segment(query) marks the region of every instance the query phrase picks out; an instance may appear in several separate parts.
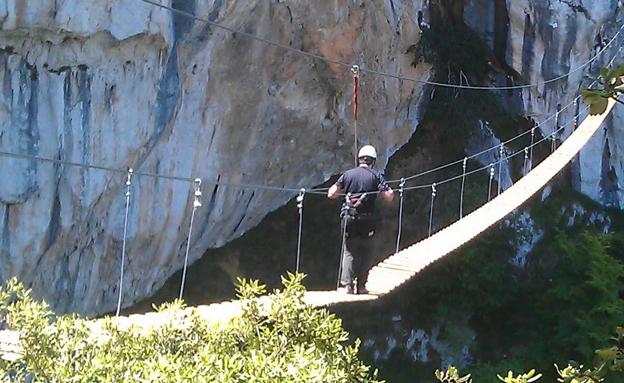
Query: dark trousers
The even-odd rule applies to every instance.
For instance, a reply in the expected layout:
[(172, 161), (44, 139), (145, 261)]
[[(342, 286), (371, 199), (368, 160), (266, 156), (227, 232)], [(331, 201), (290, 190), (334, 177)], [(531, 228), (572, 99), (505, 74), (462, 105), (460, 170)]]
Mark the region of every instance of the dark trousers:
[(369, 269), (373, 266), (372, 263), (371, 241), (374, 230), (372, 223), (372, 217), (361, 217), (356, 219), (348, 218), (343, 220), (343, 230), (346, 223), (346, 235), (342, 251), (340, 285), (345, 287), (353, 284), (355, 278), (357, 278), (357, 287), (359, 292), (363, 291), (368, 273)]

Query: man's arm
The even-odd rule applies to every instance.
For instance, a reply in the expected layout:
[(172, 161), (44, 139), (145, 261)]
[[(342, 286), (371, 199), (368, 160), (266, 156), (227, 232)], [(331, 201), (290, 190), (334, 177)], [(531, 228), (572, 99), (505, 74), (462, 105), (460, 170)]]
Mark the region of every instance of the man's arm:
[(327, 197), (330, 199), (334, 199), (338, 198), (342, 190), (341, 189), (337, 184), (333, 184), (329, 189), (327, 193)]
[(379, 193), (384, 201), (388, 202), (392, 201), (394, 197), (394, 193), (392, 189), (387, 183), (384, 178), (383, 174), (380, 173), (379, 176), (379, 188), (378, 186)]

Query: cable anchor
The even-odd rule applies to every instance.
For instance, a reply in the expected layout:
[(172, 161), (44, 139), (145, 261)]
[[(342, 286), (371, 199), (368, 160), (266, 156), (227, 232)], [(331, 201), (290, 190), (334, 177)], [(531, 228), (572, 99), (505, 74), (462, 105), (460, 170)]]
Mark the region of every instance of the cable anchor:
[(194, 195), (194, 201), (193, 206), (194, 208), (198, 208), (202, 206), (201, 199), (200, 201), (202, 194), (201, 189), (201, 185), (202, 181), (199, 177), (194, 180), (194, 186), (195, 190)]

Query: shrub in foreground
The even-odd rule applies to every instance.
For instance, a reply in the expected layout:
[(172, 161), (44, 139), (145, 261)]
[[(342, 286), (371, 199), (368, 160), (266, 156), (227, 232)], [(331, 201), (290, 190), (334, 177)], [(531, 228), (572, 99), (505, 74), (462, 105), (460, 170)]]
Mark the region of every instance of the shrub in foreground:
[(184, 308), (180, 301), (160, 308), (172, 319), (165, 325), (154, 329), (124, 328), (111, 318), (103, 319), (98, 327), (92, 322), (74, 315), (55, 316), (46, 304), (35, 301), (24, 287), (14, 281), (9, 281), (0, 292), (0, 318), (9, 328), (20, 332), (23, 355), (17, 362), (0, 361), (0, 373), (4, 382), (225, 382), (377, 382), (376, 372), (372, 372), (357, 357), (359, 342), (349, 346), (347, 333), (343, 330), (341, 321), (328, 311), (311, 308), (303, 303), (304, 289), (301, 284), (302, 275), (290, 275), (283, 279), (284, 290), (273, 292), (271, 301), (265, 306), (253, 298), (265, 293), (265, 288), (255, 282), (240, 281), (238, 289), (239, 296), (244, 302), (242, 315), (225, 324), (215, 325), (203, 320), (194, 309)]

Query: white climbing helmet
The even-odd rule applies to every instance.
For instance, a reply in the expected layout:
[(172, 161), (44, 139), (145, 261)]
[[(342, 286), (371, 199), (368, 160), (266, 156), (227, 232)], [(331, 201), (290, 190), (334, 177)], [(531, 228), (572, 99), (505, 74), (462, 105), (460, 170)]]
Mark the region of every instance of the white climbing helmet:
[(375, 148), (371, 145), (364, 145), (360, 150), (358, 156), (358, 158), (366, 157), (370, 157), (374, 159), (378, 158), (377, 157), (377, 154)]

